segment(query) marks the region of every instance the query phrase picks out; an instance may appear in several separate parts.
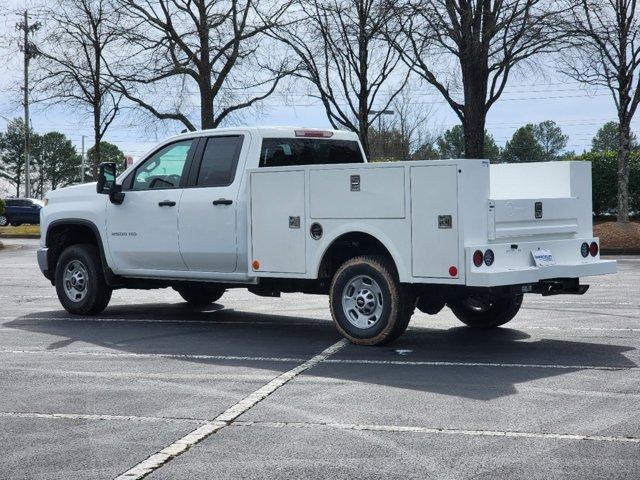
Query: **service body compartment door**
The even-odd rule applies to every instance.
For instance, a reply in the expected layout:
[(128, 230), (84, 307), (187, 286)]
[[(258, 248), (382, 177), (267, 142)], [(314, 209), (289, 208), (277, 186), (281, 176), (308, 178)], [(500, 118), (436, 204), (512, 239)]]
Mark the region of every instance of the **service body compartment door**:
[(412, 274), (417, 277), (444, 278), (458, 278), (450, 275), (450, 267), (454, 266), (459, 270), (459, 256), (457, 174), (457, 165), (443, 165), (441, 166), (427, 166), (411, 167), (412, 249)]
[(252, 172), (251, 177), (251, 225), (252, 257), (248, 259), (250, 264), (256, 259), (260, 264), (258, 272), (275, 273), (293, 273), (304, 274), (306, 270), (305, 246), (307, 228), (305, 218), (305, 173), (302, 169), (294, 171), (264, 172)]

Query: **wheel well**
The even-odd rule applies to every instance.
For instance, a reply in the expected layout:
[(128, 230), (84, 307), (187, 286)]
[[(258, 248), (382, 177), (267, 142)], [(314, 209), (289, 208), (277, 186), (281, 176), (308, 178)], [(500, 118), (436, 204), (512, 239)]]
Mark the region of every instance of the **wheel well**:
[(388, 259), (395, 268), (395, 263), (393, 257), (383, 243), (373, 236), (369, 234), (361, 232), (350, 232), (335, 239), (325, 252), (321, 261), (318, 273), (318, 278), (332, 278), (335, 273), (342, 264), (351, 258), (362, 255), (375, 255), (382, 256)]
[(48, 229), (46, 237), (46, 245), (48, 248), (48, 267), (52, 282), (55, 282), (55, 269), (58, 259), (63, 251), (69, 246), (79, 244), (91, 244), (96, 246), (100, 251), (102, 257), (102, 247), (92, 227), (86, 224), (66, 223), (54, 225)]

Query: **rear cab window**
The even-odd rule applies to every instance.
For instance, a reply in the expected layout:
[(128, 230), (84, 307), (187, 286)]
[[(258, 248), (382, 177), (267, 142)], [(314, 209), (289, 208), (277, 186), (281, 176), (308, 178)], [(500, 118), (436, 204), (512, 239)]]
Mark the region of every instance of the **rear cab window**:
[(358, 141), (346, 140), (337, 140), (302, 138), (264, 138), (262, 144), (259, 167), (270, 167), (285, 166), (365, 163)]

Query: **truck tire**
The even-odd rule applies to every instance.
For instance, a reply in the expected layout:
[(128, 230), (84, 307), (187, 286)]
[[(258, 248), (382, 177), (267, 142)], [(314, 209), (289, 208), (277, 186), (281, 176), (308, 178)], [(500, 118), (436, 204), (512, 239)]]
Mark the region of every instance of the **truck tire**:
[(514, 318), (521, 306), (523, 298), (523, 294), (518, 294), (511, 296), (504, 296), (472, 295), (448, 303), (448, 305), (458, 319), (468, 326), (480, 328), (494, 328), (505, 324)]
[(191, 286), (187, 288), (174, 288), (180, 295), (183, 299), (191, 305), (200, 307), (209, 305), (220, 299), (225, 292), (224, 288), (214, 285), (209, 286)]
[(381, 345), (393, 341), (405, 331), (415, 307), (415, 297), (408, 288), (400, 284), (395, 269), (392, 264), (383, 257), (375, 256), (359, 256), (346, 261), (338, 270), (333, 278), (330, 291), (330, 307), (333, 319), (338, 331), (352, 343), (360, 345)]
[(0, 215), (0, 227), (3, 227), (8, 225), (9, 224), (9, 220), (7, 216), (3, 214), (4, 215)]
[(94, 315), (104, 311), (111, 298), (112, 290), (107, 284), (104, 277), (103, 269), (98, 249), (95, 245), (87, 244), (71, 245), (63, 251), (56, 264), (55, 275), (56, 291), (60, 302), (67, 312), (78, 315)]

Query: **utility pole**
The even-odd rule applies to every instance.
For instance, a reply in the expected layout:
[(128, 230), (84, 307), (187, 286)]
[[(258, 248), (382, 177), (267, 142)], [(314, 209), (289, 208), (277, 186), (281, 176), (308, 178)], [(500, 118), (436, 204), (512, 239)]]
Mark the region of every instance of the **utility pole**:
[(30, 167), (31, 146), (29, 112), (29, 63), (31, 59), (36, 57), (37, 53), (37, 49), (29, 40), (29, 34), (39, 29), (41, 25), (39, 21), (29, 25), (29, 19), (28, 10), (25, 9), (23, 14), (24, 16), (23, 22), (18, 23), (16, 26), (17, 29), (22, 31), (24, 35), (22, 49), (24, 53), (24, 85), (23, 89), (24, 93), (24, 116), (25, 138), (25, 197), (29, 198), (31, 194)]
[(85, 182), (85, 135), (82, 135), (81, 142), (81, 183), (84, 184)]

